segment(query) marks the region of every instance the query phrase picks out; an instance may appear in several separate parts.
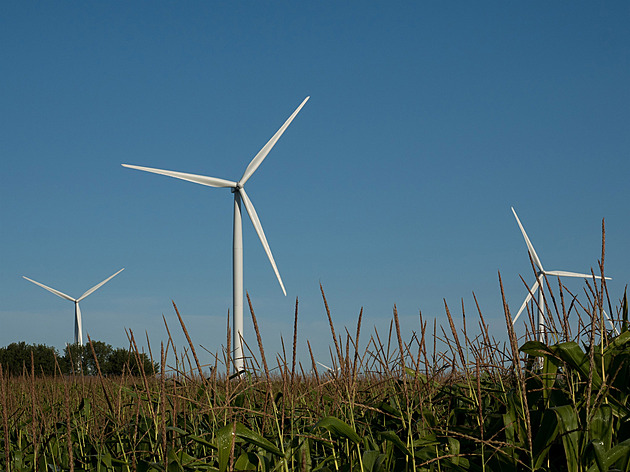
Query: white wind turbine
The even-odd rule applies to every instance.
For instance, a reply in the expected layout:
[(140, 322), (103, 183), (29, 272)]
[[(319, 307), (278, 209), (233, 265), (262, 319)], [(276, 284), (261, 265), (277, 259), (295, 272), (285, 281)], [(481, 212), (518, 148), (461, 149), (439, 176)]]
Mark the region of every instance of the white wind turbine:
[[(592, 279), (594, 275), (555, 270), (549, 271), (544, 269), (541, 262), (518, 217), (513, 207), (512, 211), (522, 233), (530, 255), (536, 267), (537, 273), (536, 281), (529, 291), (527, 296), (513, 320), (514, 325), (521, 314), (538, 289), (538, 337), (539, 341), (543, 342), (545, 333), (544, 304), (544, 297), (542, 287), (544, 280), (544, 276), (573, 277), (577, 278)], [(596, 279), (602, 279), (599, 276), (595, 276)], [(606, 280), (611, 280), (607, 276)]]
[(24, 276), (23, 278), (35, 284), (64, 299), (74, 302), (75, 306), (75, 318), (74, 341), (75, 344), (83, 345), (82, 332), (82, 323), (80, 307), (79, 306), (79, 302), (91, 294), (125, 269), (123, 268), (114, 274), (88, 290), (77, 299), (71, 297), (64, 293)]
[(233, 324), (234, 368), (237, 373), (243, 370), (244, 361), (243, 356), (243, 261), (242, 228), (241, 201), (244, 203), (246, 210), (262, 244), (285, 296), (286, 291), (281, 278), (259, 219), (252, 203), (244, 189), (245, 184), (260, 165), (310, 97), (306, 97), (304, 100), (282, 126), (250, 162), (241, 178), (238, 182), (212, 177), (123, 164), (125, 167), (168, 176), (212, 187), (229, 187), (234, 195), (233, 246)]

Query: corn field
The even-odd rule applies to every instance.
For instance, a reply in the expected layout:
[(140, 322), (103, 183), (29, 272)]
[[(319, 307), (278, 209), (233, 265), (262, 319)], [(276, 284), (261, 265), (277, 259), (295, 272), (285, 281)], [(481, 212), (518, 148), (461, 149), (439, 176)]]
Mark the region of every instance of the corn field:
[[(201, 366), (182, 317), (174, 306), (189, 345), (180, 351), (176, 367), (167, 369), (165, 359), (173, 340), (160, 347), (159, 370), (112, 378), (103, 376), (97, 364), (97, 375), (72, 375), (38, 376), (33, 367), (14, 377), (0, 371), (0, 397), (1, 403), (0, 468), (9, 471), (298, 471), (630, 471), (630, 334), (626, 293), (613, 310), (604, 279), (587, 283), (584, 303), (559, 282), (556, 290), (546, 281), (545, 310), (549, 329), (546, 342), (535, 341), (535, 304), (528, 308), (530, 318), (527, 333), (518, 339), (512, 326), (510, 311), (503, 296), (508, 343), (500, 342), (491, 337), (484, 317), (477, 304), (475, 334), (470, 334), (462, 304), (461, 323), (456, 320), (445, 301), (448, 327), (429, 326), (420, 314), (419, 332), (404, 341), (395, 306), (388, 334), (361, 334), (361, 313), (354, 333), (337, 334), (323, 290), (322, 295), (334, 346), (330, 369), (318, 368), (307, 340), (312, 362), (307, 367), (296, 361), (298, 305), (296, 300), (292, 358), (283, 352), (267, 360), (251, 300), (249, 306), (257, 337), (257, 349), (251, 349), (245, 373), (230, 375), (229, 328), (226, 347), (214, 357), (214, 366)], [(606, 309), (616, 322), (613, 332), (602, 312)], [(358, 350), (362, 335), (368, 338), (366, 349)], [(446, 347), (441, 353), (435, 347), (437, 342)]]

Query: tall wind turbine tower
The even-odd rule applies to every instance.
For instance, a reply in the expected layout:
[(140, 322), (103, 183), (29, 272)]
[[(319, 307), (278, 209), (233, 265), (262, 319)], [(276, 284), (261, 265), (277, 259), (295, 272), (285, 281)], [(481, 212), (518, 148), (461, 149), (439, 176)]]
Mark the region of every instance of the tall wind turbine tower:
[(83, 345), (81, 310), (80, 312), (79, 302), (91, 294), (125, 269), (124, 268), (88, 290), (77, 299), (73, 298), (66, 294), (29, 278), (23, 275), (23, 278), (35, 284), (64, 299), (74, 302), (75, 308), (75, 318), (74, 341), (75, 344)]
[(291, 123), (310, 97), (306, 97), (293, 113), (251, 161), (245, 170), (240, 180), (236, 182), (219, 178), (124, 164), (122, 166), (134, 169), (168, 176), (211, 187), (230, 188), (234, 196), (233, 241), (233, 323), (234, 369), (237, 373), (242, 371), (244, 366), (243, 349), (243, 255), (241, 203), (243, 203), (271, 264), (284, 295), (286, 296), (286, 291), (281, 278), (259, 219), (252, 203), (244, 189), (244, 185), (258, 168), (276, 143)]

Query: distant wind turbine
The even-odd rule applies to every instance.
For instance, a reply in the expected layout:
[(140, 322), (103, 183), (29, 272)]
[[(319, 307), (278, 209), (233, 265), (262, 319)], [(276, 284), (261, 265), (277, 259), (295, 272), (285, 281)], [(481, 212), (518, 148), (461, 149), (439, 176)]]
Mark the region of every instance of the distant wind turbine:
[(88, 290), (77, 299), (73, 298), (66, 294), (29, 278), (23, 275), (23, 278), (35, 284), (64, 299), (74, 302), (75, 306), (75, 318), (74, 341), (75, 344), (83, 345), (82, 332), (82, 323), (80, 307), (79, 306), (79, 302), (91, 294), (105, 284), (114, 277), (124, 270), (124, 268)]
[(250, 162), (241, 178), (238, 182), (212, 177), (131, 165), (121, 164), (125, 167), (168, 176), (212, 187), (225, 188), (231, 188), (234, 198), (233, 243), (233, 324), (234, 368), (237, 373), (243, 370), (244, 361), (243, 354), (243, 260), (242, 229), (241, 201), (244, 203), (246, 210), (262, 244), (285, 296), (286, 291), (281, 278), (259, 219), (252, 203), (245, 191), (244, 185), (261, 164), (265, 158), (310, 97), (306, 97), (304, 100), (282, 126)]
[[(588, 279), (592, 279), (594, 275), (555, 270), (553, 271), (548, 271), (543, 268), (542, 264), (517, 215), (513, 207), (512, 210), (523, 236), (530, 255), (536, 267), (537, 273), (536, 281), (529, 291), (527, 296), (513, 320), (514, 325), (521, 314), (537, 290), (539, 295), (538, 302), (538, 337), (539, 341), (543, 342), (545, 333), (544, 306), (544, 297), (542, 287), (545, 275), (550, 276), (567, 277), (571, 277)], [(601, 279), (601, 276), (595, 276), (596, 279)], [(611, 279), (607, 276), (607, 280)]]
[(318, 364), (326, 369), (327, 369), (328, 372), (332, 373), (339, 372), (341, 369), (340, 365), (336, 370), (318, 361), (316, 361), (317, 363)]

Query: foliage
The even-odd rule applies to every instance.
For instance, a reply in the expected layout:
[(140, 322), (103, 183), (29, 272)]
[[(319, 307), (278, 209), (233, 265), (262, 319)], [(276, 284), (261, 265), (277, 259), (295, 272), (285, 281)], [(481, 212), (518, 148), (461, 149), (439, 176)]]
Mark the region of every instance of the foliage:
[(24, 369), (31, 369), (31, 354), (33, 355), (36, 372), (45, 375), (53, 375), (55, 371), (55, 359), (59, 355), (54, 347), (50, 347), (43, 344), (38, 344), (28, 345), (23, 341), (18, 343), (13, 343), (0, 349), (0, 361), (6, 373), (14, 375), (21, 375)]
[[(20, 376), (26, 371), (30, 373), (32, 368), (36, 375), (52, 376), (59, 371), (63, 374), (81, 373), (89, 375), (97, 375), (98, 371), (96, 364), (98, 360), (102, 374), (120, 376), (125, 372), (140, 376), (141, 368), (150, 373), (159, 370), (159, 364), (151, 362), (146, 353), (136, 353), (132, 350), (121, 348), (114, 348), (110, 345), (100, 341), (92, 341), (92, 349), (89, 345), (67, 344), (62, 357), (54, 347), (38, 344), (29, 345), (24, 342), (14, 343), (0, 349), (0, 362), (6, 375)], [(95, 358), (92, 352), (94, 348)]]
[[(433, 339), (447, 348), (441, 351), (427, 349), (427, 323), (420, 317), (420, 332), (403, 341), (395, 308), (389, 336), (383, 338), (375, 330), (362, 353), (358, 351), (361, 315), (355, 336), (338, 337), (326, 304), (336, 351), (331, 370), (318, 371), (315, 360), (308, 369), (278, 353), (275, 368), (269, 369), (260, 337), (257, 359), (252, 352), (246, 372), (230, 377), (230, 349), (217, 356), (209, 377), (203, 375), (191, 341), (167, 372), (164, 361), (172, 341), (161, 349), (160, 371), (140, 368), (140, 375), (104, 376), (106, 362), (101, 364), (101, 374), (42, 377), (32, 376), (28, 368), (12, 378), (0, 372), (0, 401), (4, 434), (0, 435), (0, 466), (14, 470), (190, 471), (194, 470), (327, 471), (630, 471), (630, 333), (627, 329), (627, 305), (625, 296), (616, 315), (620, 335), (605, 329), (602, 310), (604, 289), (591, 286), (590, 304), (556, 308), (556, 300), (567, 295), (562, 285), (555, 296), (548, 285), (546, 297), (552, 308), (546, 307), (548, 326), (558, 325), (542, 343), (529, 334), (519, 341), (514, 334), (507, 304), (504, 311), (511, 343), (507, 347), (489, 336), (487, 326), (479, 309), (480, 334), (469, 338), (462, 305), (463, 328), (458, 329), (446, 305), (451, 334), (434, 328)], [(112, 356), (106, 345), (94, 345), (94, 353)], [(95, 368), (83, 357), (86, 371)], [(196, 361), (194, 369), (188, 354)]]

